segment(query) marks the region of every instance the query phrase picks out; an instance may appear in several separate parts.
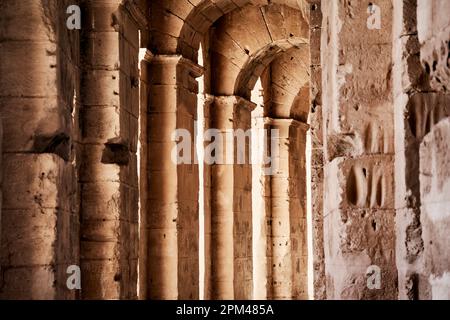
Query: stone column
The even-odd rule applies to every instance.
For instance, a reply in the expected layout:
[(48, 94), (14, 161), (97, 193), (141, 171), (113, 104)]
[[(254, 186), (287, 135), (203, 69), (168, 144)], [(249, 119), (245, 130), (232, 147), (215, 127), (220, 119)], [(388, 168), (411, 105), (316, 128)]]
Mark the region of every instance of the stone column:
[[(149, 210), (147, 220), (149, 261), (148, 274), (149, 288), (148, 297), (152, 299), (197, 299), (199, 292), (198, 235), (198, 167), (195, 157), (195, 135), (194, 122), (197, 117), (197, 102), (198, 84), (195, 79), (201, 75), (202, 67), (180, 56), (171, 56), (157, 55), (150, 62), (149, 76), (150, 82), (148, 126), (149, 161), (149, 187), (148, 204)], [(177, 153), (176, 129), (180, 135), (180, 144), (188, 147)], [(186, 159), (184, 163), (176, 164), (181, 158)]]
[[(212, 258), (211, 233), (212, 232), (211, 225), (211, 192), (212, 188), (211, 181), (212, 178), (211, 173), (211, 165), (203, 160), (204, 172), (203, 176), (204, 178), (204, 224), (204, 237), (205, 273), (203, 281), (204, 281), (204, 299), (207, 300), (211, 299), (212, 292), (211, 283), (212, 275), (211, 277), (212, 268), (211, 270)], [(211, 120), (211, 108), (214, 101), (214, 97), (210, 95), (206, 95), (203, 106), (204, 110), (204, 128), (205, 132), (210, 128)], [(205, 140), (203, 147), (206, 148), (211, 142)]]
[(147, 295), (148, 277), (147, 267), (149, 263), (148, 258), (148, 237), (147, 233), (148, 199), (148, 179), (147, 175), (148, 169), (148, 156), (149, 152), (148, 143), (148, 136), (147, 132), (148, 128), (148, 109), (149, 77), (149, 69), (151, 60), (153, 55), (148, 49), (145, 52), (141, 51), (140, 71), (140, 104), (141, 106), (139, 115), (140, 129), (140, 133), (139, 172), (139, 193), (140, 197), (139, 206), (140, 213), (139, 230), (139, 273), (138, 277), (139, 281), (139, 290), (138, 294), (140, 300), (147, 300)]
[(82, 58), (83, 67), (81, 92), (82, 102), (81, 117), (82, 133), (81, 162), (79, 179), (81, 187), (81, 245), (82, 299), (135, 299), (137, 295), (138, 225), (138, 200), (139, 194), (137, 174), (137, 154), (139, 107), (139, 77), (138, 60), (140, 43), (139, 42), (138, 24), (126, 7), (118, 0), (108, 1), (84, 1), (82, 7), (84, 15), (82, 30), (83, 53)]
[(0, 299), (72, 299), (77, 297), (77, 290), (69, 290), (66, 285), (68, 265), (79, 265), (77, 192), (74, 154), (72, 148), (77, 137), (77, 131), (73, 124), (72, 114), (77, 104), (75, 96), (79, 96), (78, 69), (79, 31), (66, 29), (66, 8), (79, 1), (49, 1), (49, 3), (38, 1), (18, 2), (12, 1), (1, 2), (0, 37), (0, 111), (4, 133), (2, 148), (3, 176), (3, 195), (1, 215), (1, 235), (0, 262), (1, 268)]
[(294, 120), (284, 119), (269, 119), (270, 130), (278, 130), (278, 141), (271, 141), (278, 144), (277, 154), (271, 156), (276, 165), (274, 174), (271, 178), (271, 219), (272, 231), (271, 235), (272, 253), (272, 299), (307, 299), (307, 252), (306, 203), (306, 167), (305, 163), (306, 157), (306, 134), (308, 130), (308, 125)]
[[(252, 295), (252, 261), (251, 172), (249, 147), (250, 135), (239, 141), (234, 138), (240, 128), (241, 138), (251, 129), (251, 112), (256, 106), (245, 99), (234, 96), (224, 96), (216, 97), (211, 108), (211, 128), (217, 129), (222, 138), (220, 153), (217, 149), (216, 158), (217, 162), (211, 166), (211, 273), (212, 299), (250, 299)], [(244, 158), (244, 164), (236, 163)], [(231, 154), (231, 159), (227, 159), (227, 154)]]

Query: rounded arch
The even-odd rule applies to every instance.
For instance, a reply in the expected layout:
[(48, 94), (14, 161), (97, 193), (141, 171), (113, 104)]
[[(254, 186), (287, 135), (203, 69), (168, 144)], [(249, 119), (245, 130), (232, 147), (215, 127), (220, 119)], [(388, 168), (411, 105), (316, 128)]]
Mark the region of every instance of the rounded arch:
[(268, 93), (269, 98), (266, 104), (266, 116), (285, 119), (293, 119), (302, 122), (307, 123), (310, 110), (310, 57), (309, 46), (304, 45), (299, 48), (295, 47), (277, 56), (271, 63), (268, 69), (270, 82), (267, 95)]
[(151, 33), (150, 48), (155, 54), (181, 54), (185, 57), (190, 59), (196, 62), (197, 57), (197, 53), (201, 40), (206, 34), (212, 25), (223, 16), (247, 6), (262, 7), (272, 4), (285, 5), (285, 6), (299, 11), (304, 19), (309, 19), (307, 14), (309, 3), (305, 0), (202, 0), (198, 1), (180, 0), (153, 0), (150, 5), (150, 29)]
[(292, 92), (292, 90), (296, 91), (295, 87), (299, 88), (309, 81), (308, 63), (309, 55), (309, 47), (304, 38), (293, 38), (276, 41), (262, 48), (252, 57), (248, 61), (244, 66), (238, 76), (235, 83), (234, 94), (242, 97), (248, 99), (257, 81), (262, 75), (267, 68), (275, 66), (280, 69), (277, 75), (283, 79), (287, 87), (284, 91)]
[(210, 53), (212, 67), (215, 71), (211, 76), (211, 93), (217, 95), (236, 95), (249, 98), (251, 90), (262, 73), (275, 58), (292, 49), (302, 47), (309, 48), (309, 26), (302, 13), (298, 10), (282, 5), (272, 4), (264, 7), (249, 6), (232, 12), (224, 16), (214, 24), (214, 28), (211, 34)]

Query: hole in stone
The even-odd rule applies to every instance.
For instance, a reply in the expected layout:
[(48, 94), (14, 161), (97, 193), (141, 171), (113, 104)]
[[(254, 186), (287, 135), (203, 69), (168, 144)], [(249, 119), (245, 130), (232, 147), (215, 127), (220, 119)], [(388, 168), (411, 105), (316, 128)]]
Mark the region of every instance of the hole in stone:
[(433, 60), (433, 65), (432, 66), (433, 72), (435, 72), (437, 68), (438, 63), (439, 62), (435, 60), (434, 62)]
[(447, 64), (447, 68), (450, 68), (450, 41), (448, 41), (448, 51)]
[(347, 196), (348, 200), (351, 204), (356, 205), (358, 200), (358, 194), (356, 177), (355, 170), (356, 169), (352, 168), (350, 175), (348, 179), (347, 186)]
[(378, 182), (377, 186), (376, 195), (376, 201), (378, 206), (381, 207), (383, 203), (383, 185), (382, 180), (381, 178)]
[(117, 282), (121, 280), (121, 274), (119, 273), (120, 274), (115, 274), (114, 277), (114, 281)]
[(363, 170), (364, 177), (367, 177), (367, 171), (364, 167)]
[(311, 7), (312, 12), (313, 11), (317, 10), (318, 7), (317, 4), (313, 4)]
[(136, 77), (131, 77), (130, 80), (131, 80), (131, 84), (132, 88), (138, 88), (139, 86), (139, 79)]
[(431, 72), (431, 70), (429, 65), (426, 61), (425, 63), (425, 70), (427, 74), (430, 74)]
[(374, 219), (371, 224), (374, 231), (377, 231), (377, 224)]

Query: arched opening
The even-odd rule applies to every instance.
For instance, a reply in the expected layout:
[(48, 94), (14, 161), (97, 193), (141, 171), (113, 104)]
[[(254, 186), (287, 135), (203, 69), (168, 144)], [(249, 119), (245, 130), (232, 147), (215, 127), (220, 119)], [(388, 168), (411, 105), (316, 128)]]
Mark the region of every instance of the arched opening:
[[(303, 6), (274, 4), (262, 6), (248, 5), (226, 7), (226, 1), (218, 2), (224, 6), (214, 19), (206, 19), (201, 11), (209, 8), (204, 2), (194, 9), (187, 17), (180, 31), (171, 31), (174, 35), (179, 33), (175, 51), (183, 55), (177, 66), (176, 82), (178, 91), (191, 82), (193, 63), (196, 69), (203, 67), (204, 77), (197, 80), (195, 112), (190, 121), (195, 119), (198, 165), (194, 170), (198, 170), (198, 196), (197, 200), (198, 210), (198, 289), (200, 298), (231, 299), (273, 298), (278, 299), (306, 299), (308, 295), (308, 262), (306, 214), (307, 210), (306, 186), (306, 138), (309, 109), (309, 25)], [(223, 136), (224, 140), (206, 139), (210, 143), (215, 142), (222, 147), (213, 157), (215, 161), (206, 164), (205, 131), (209, 129)], [(259, 152), (262, 157), (261, 148), (266, 150), (271, 166), (280, 165), (267, 173), (267, 167), (251, 161)], [(179, 281), (183, 275), (164, 289), (168, 297), (174, 289), (179, 293), (190, 284)], [(178, 110), (193, 110), (193, 99), (182, 99), (185, 94), (177, 93)], [(191, 240), (178, 232), (171, 241), (174, 248)], [(190, 174), (177, 167), (178, 184), (185, 184)], [(170, 49), (171, 43), (159, 43), (157, 34), (153, 39), (162, 53)], [(178, 257), (170, 261), (173, 270), (184, 254), (178, 248)], [(178, 218), (176, 226), (181, 232), (187, 229), (180, 221), (188, 221)], [(178, 204), (184, 204), (179, 192), (174, 194)], [(262, 135), (252, 136), (252, 129), (260, 129)], [(178, 217), (187, 214), (178, 206)], [(263, 96), (252, 95), (252, 91), (264, 93)], [(170, 258), (162, 256), (161, 266)], [(184, 121), (177, 121), (176, 125), (187, 125)], [(273, 153), (274, 146), (281, 154)], [(250, 148), (255, 143), (261, 147)], [(192, 60), (186, 64), (185, 58)], [(155, 258), (162, 254), (155, 253)]]

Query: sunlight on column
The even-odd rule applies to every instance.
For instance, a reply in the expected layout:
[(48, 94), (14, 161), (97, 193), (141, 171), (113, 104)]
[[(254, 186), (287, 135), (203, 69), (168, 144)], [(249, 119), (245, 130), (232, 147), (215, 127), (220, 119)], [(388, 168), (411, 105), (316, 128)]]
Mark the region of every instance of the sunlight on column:
[[(138, 129), (137, 152), (137, 168), (138, 186), (141, 187), (141, 150), (142, 146), (141, 141), (141, 121), (138, 121)], [(138, 244), (142, 241), (147, 239), (141, 239), (141, 198), (139, 195), (138, 200)], [(138, 65), (140, 75), (141, 71), (142, 62), (145, 58), (147, 51), (148, 50), (144, 48), (140, 48), (139, 50)], [(140, 268), (140, 258), (138, 254), (137, 271), (137, 296), (140, 297), (140, 277), (141, 273)], [(140, 103), (139, 114), (141, 111), (142, 106), (141, 103), (142, 99), (141, 98), (141, 87), (139, 87), (139, 105)], [(139, 31), (139, 43), (141, 43), (141, 31)], [(146, 159), (143, 160), (146, 161)]]
[[(204, 75), (198, 78), (198, 86), (197, 111), (197, 124), (196, 149), (199, 166), (198, 165), (199, 175), (199, 252), (199, 299), (204, 301), (205, 289), (205, 237), (204, 239), (205, 231), (204, 200), (204, 128), (205, 124), (204, 115), (204, 106), (205, 102), (204, 91)], [(201, 44), (198, 53), (198, 64), (203, 66), (203, 50)]]
[(252, 170), (252, 217), (253, 233), (252, 237), (253, 257), (253, 298), (259, 300), (263, 300), (267, 298), (266, 256), (266, 229), (264, 191), (264, 178), (262, 168), (261, 159), (263, 159), (265, 142), (263, 132), (264, 126), (263, 87), (259, 78), (251, 94), (251, 99), (257, 106), (252, 113), (252, 139), (251, 148)]

